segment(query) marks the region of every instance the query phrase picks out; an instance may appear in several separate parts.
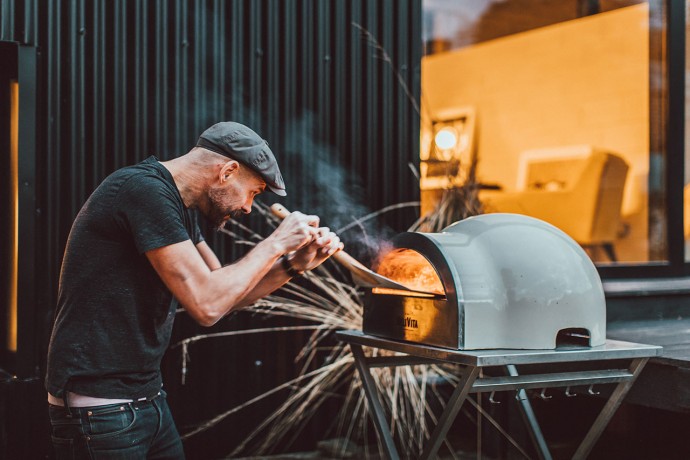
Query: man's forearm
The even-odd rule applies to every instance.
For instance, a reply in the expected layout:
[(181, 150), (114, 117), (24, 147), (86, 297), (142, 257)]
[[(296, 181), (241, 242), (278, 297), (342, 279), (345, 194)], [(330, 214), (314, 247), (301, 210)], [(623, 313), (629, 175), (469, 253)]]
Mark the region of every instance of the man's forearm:
[[(281, 275), (275, 264), (283, 254), (298, 250), (313, 241), (318, 234), (318, 218), (295, 212), (289, 215), (272, 234), (258, 244), (244, 257), (234, 264), (213, 270), (217, 264), (215, 256), (204, 257), (205, 244), (201, 244), (196, 247), (188, 240), (154, 249), (145, 253), (150, 262), (167, 287), (196, 321), (203, 325), (210, 326), (238, 306), (247, 304), (283, 284), (287, 281), (287, 274)], [(260, 282), (262, 286), (257, 290)]]
[(257, 300), (270, 294), (282, 286), (290, 280), (290, 277), (282, 266), (279, 259), (278, 261), (274, 263), (270, 270), (244, 298), (238, 303), (237, 307), (244, 307), (253, 303)]

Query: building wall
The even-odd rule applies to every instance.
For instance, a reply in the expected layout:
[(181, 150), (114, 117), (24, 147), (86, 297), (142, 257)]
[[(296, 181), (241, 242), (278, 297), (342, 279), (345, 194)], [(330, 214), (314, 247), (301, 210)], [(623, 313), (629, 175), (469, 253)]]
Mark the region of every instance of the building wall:
[[(22, 217), (36, 220), (34, 272), (19, 275), (30, 278), (38, 297), (36, 306), (19, 305), (19, 309), (36, 308), (40, 326), (35, 338), (38, 350), (29, 367), (43, 373), (46, 344), (52, 321), (61, 258), (73, 217), (95, 186), (112, 171), (153, 154), (164, 160), (182, 154), (193, 146), (199, 133), (215, 121), (234, 120), (246, 123), (267, 139), (279, 159), (288, 190), (286, 208), (321, 214), (322, 222), (336, 229), (381, 207), (419, 199), (418, 183), (412, 169), (418, 167), (419, 81), (421, 50), (421, 0), (352, 1), (290, 0), (169, 0), (143, 1), (74, 0), (69, 2), (0, 0), (0, 39), (37, 48), (36, 191), (35, 215)], [(183, 388), (174, 387), (171, 398), (183, 429), (249, 397), (245, 382), (254, 382), (253, 392), (270, 387), (296, 373), (292, 358), (304, 339), (286, 334), (263, 340), (216, 342), (207, 354), (197, 354), (195, 368), (212, 370)], [(384, 235), (405, 230), (418, 216), (414, 206), (387, 214), (366, 229)], [(225, 263), (242, 254), (227, 236), (207, 232), (207, 239)], [(212, 442), (194, 446), (212, 457), (228, 452), (234, 438), (215, 433)], [(361, 230), (357, 226), (342, 235), (352, 253), (363, 251)], [(201, 331), (181, 314), (174, 335), (178, 339)], [(165, 361), (168, 380), (179, 378), (179, 349)], [(258, 319), (225, 320), (219, 328), (251, 327)], [(260, 218), (252, 218), (248, 223), (261, 232), (267, 231)], [(257, 368), (253, 363), (264, 359), (278, 363)]]

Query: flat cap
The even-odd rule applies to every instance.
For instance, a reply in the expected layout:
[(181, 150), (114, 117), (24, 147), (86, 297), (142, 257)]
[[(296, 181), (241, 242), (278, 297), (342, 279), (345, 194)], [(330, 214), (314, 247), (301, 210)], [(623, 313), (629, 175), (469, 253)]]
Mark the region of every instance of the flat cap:
[(251, 129), (240, 123), (227, 121), (215, 124), (201, 134), (196, 145), (233, 159), (245, 165), (260, 175), (264, 180), (268, 188), (276, 194), (282, 196), (286, 196), (285, 185), (275, 157), (267, 142)]

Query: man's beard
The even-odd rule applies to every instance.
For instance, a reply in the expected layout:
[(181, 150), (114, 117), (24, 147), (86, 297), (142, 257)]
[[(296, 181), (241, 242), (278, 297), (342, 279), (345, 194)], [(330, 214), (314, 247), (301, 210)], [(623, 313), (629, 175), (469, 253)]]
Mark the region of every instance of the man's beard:
[(242, 214), (241, 209), (234, 210), (230, 208), (223, 207), (222, 202), (226, 194), (223, 190), (211, 189), (208, 193), (208, 205), (209, 213), (205, 216), (219, 232), (224, 227), (226, 222), (225, 220), (227, 216), (234, 218)]

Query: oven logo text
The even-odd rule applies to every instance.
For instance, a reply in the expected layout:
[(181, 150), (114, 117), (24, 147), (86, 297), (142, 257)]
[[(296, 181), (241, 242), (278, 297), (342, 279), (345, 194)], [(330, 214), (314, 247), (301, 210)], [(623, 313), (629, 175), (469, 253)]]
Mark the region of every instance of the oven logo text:
[(405, 328), (409, 328), (418, 329), (418, 324), (417, 320), (409, 316), (407, 316), (403, 318), (403, 325)]

